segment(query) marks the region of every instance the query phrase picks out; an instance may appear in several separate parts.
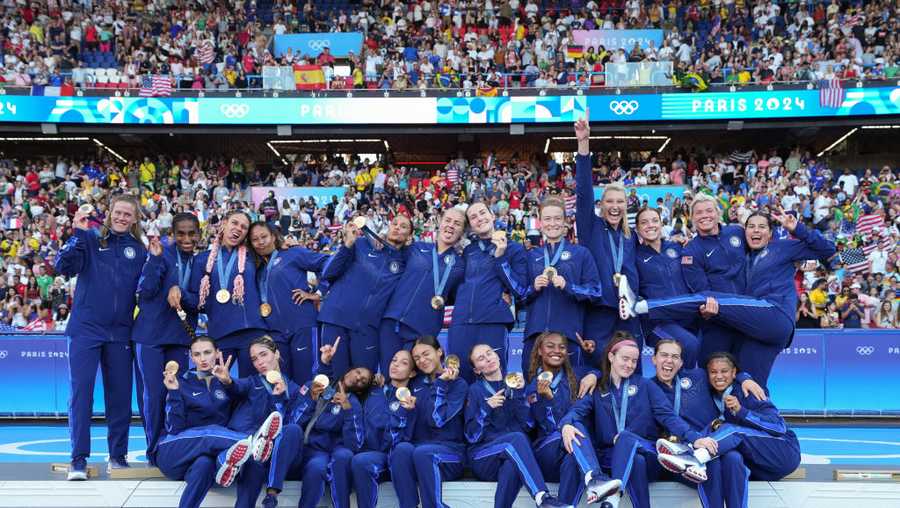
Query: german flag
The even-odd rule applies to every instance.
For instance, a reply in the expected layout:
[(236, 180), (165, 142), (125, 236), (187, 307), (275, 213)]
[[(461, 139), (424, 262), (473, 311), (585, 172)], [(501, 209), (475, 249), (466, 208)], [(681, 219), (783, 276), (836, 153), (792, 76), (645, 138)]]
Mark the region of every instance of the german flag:
[(315, 90), (325, 88), (325, 80), (324, 73), (321, 67), (317, 65), (294, 65), (293, 67), (296, 90)]
[(582, 58), (584, 54), (583, 46), (579, 45), (567, 45), (567, 58), (577, 59)]

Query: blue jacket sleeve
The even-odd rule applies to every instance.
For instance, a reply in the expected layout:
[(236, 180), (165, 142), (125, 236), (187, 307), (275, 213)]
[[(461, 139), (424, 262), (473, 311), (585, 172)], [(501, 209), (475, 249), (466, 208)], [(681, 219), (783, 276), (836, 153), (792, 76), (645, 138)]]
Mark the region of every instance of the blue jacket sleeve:
[(687, 285), (693, 293), (708, 291), (710, 287), (706, 272), (707, 267), (705, 253), (699, 248), (699, 244), (695, 240), (688, 243), (683, 252), (681, 262), (683, 278)]
[(594, 211), (594, 195), (592, 175), (592, 165), (590, 155), (583, 155), (577, 154), (576, 159), (576, 225), (579, 244), (586, 246), (590, 244), (592, 235), (595, 216)]
[(187, 428), (187, 422), (184, 402), (180, 389), (172, 390), (167, 390), (165, 410), (165, 426), (167, 434), (171, 435), (180, 433)]
[(560, 428), (565, 425), (570, 425), (581, 424), (590, 429), (589, 420), (594, 411), (594, 402), (598, 392), (594, 392), (596, 394), (583, 397), (572, 404), (559, 423)]
[(802, 223), (798, 223), (793, 234), (796, 240), (783, 240), (778, 242), (788, 245), (788, 256), (791, 261), (801, 261), (809, 259), (828, 259), (836, 253), (836, 247), (834, 243), (828, 240), (817, 231), (813, 231), (809, 229)]
[(331, 257), (327, 255), (318, 253), (301, 247), (295, 247), (292, 249), (298, 249), (300, 255), (296, 257), (296, 263), (297, 267), (304, 271), (319, 273), (321, 273)]
[[(348, 248), (342, 243), (338, 250), (326, 263), (323, 268), (321, 278), (329, 282), (333, 282), (340, 278), (346, 271), (354, 260), (356, 251), (359, 247), (358, 245)], [(356, 242), (363, 241), (363, 239), (357, 239)]]
[(364, 444), (365, 434), (365, 428), (362, 408), (357, 398), (350, 394), (347, 398), (352, 408), (342, 410), (343, 416), (342, 437), (344, 445), (352, 451), (357, 452), (361, 450)]
[(648, 391), (652, 410), (655, 419), (657, 423), (688, 442), (691, 443), (703, 436), (699, 432), (695, 431), (679, 416), (674, 414), (674, 410), (668, 399), (662, 390), (653, 382), (647, 382), (643, 384)]
[(144, 264), (138, 284), (137, 291), (139, 297), (145, 299), (150, 299), (156, 296), (161, 290), (169, 290), (165, 287), (166, 271), (166, 265), (164, 255), (156, 256), (148, 253), (147, 259)]
[(740, 410), (734, 417), (736, 421), (742, 425), (766, 432), (777, 437), (784, 436), (787, 432), (787, 427), (784, 420), (775, 407), (769, 400), (761, 401), (751, 398), (741, 398), (742, 405)]
[(593, 257), (589, 253), (580, 257), (582, 261), (581, 265), (580, 280), (574, 281), (566, 280), (565, 292), (579, 302), (592, 302), (596, 304), (601, 303), (602, 291), (599, 272)]
[(468, 398), (465, 411), (465, 435), (468, 442), (472, 444), (476, 444), (482, 440), (489, 415), (492, 409), (487, 403), (479, 386), (471, 385), (468, 391)]
[(528, 389), (528, 399), (530, 402), (530, 409), (531, 417), (534, 423), (540, 430), (542, 434), (550, 434), (559, 429), (559, 424), (571, 405), (569, 401), (562, 392), (555, 394), (553, 398), (549, 400), (545, 398), (536, 391), (536, 381), (533, 380)]
[(410, 411), (401, 406), (396, 411), (392, 411), (390, 415), (389, 429), (389, 437), (390, 449), (393, 450), (400, 442), (408, 442), (412, 440), (412, 434), (415, 426), (417, 411)]
[(494, 263), (495, 271), (506, 288), (518, 300), (523, 299), (526, 295), (529, 285), (527, 280), (528, 274), (528, 261), (524, 248), (518, 245), (510, 244), (502, 256), (494, 259)]
[(72, 237), (67, 240), (56, 257), (54, 265), (56, 272), (69, 277), (75, 276), (81, 273), (84, 269), (88, 261), (92, 248), (97, 240), (94, 232), (90, 230), (84, 230), (76, 228)]
[(432, 422), (435, 427), (442, 428), (444, 425), (461, 412), (466, 401), (466, 384), (458, 378), (452, 382), (448, 382), (440, 379), (435, 379), (435, 389), (431, 391), (433, 399), (432, 404), (433, 410), (431, 416)]
[(248, 378), (232, 378), (232, 382), (228, 385), (224, 385), (226, 391), (232, 398), (239, 399), (246, 399), (248, 395), (253, 388), (253, 382)]

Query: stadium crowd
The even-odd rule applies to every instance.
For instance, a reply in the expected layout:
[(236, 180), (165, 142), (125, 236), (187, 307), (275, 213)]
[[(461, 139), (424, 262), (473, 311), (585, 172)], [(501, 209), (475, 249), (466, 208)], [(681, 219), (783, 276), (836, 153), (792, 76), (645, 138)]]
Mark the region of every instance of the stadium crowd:
[[(18, 86), (91, 86), (93, 68), (115, 70), (110, 74), (131, 88), (138, 88), (147, 74), (169, 75), (180, 88), (213, 89), (260, 87), (261, 66), (316, 63), (325, 67), (327, 80), (333, 76), (335, 59), (327, 49), (316, 55), (288, 52), (277, 57), (270, 52), (272, 35), (303, 32), (363, 32), (364, 46), (347, 60), (352, 69), (349, 81), (355, 88), (422, 88), (504, 86), (547, 87), (602, 84), (604, 67), (607, 63), (673, 61), (675, 79), (691, 73), (710, 83), (763, 83), (828, 79), (894, 79), (900, 73), (897, 4), (888, 0), (871, 1), (629, 0), (564, 0), (378, 1), (346, 2), (270, 0), (228, 2), (140, 0), (134, 2), (53, 0), (6, 2), (0, 2), (0, 83)], [(575, 44), (573, 29), (634, 29), (665, 28), (665, 37), (661, 47), (582, 47)]]
[[(158, 156), (122, 162), (107, 156), (90, 159), (3, 160), (0, 171), (0, 194), (3, 200), (2, 267), (5, 277), (0, 278), (0, 320), (6, 325), (35, 330), (64, 330), (71, 306), (73, 283), (54, 272), (54, 258), (71, 232), (71, 218), (81, 203), (92, 203), (97, 209), (96, 222), (104, 220), (109, 195), (126, 192), (138, 195), (144, 208), (143, 228), (170, 235), (173, 215), (183, 211), (195, 213), (203, 226), (218, 223), (226, 212), (240, 208), (251, 210), (252, 218), (271, 221), (299, 243), (315, 251), (332, 251), (343, 224), (356, 213), (364, 214), (372, 231), (383, 231), (397, 212), (411, 216), (415, 238), (434, 242), (437, 211), (474, 199), (487, 199), (496, 215), (496, 229), (508, 231), (512, 239), (528, 247), (540, 244), (538, 202), (555, 193), (566, 200), (570, 223), (574, 223), (574, 168), (571, 162), (511, 158), (453, 159), (442, 169), (434, 172), (356, 157), (299, 157), (292, 167), (263, 171), (246, 161)], [(621, 159), (601, 152), (594, 158), (594, 184), (619, 182), (629, 186), (651, 184), (686, 185), (684, 197), (667, 196), (654, 202), (641, 202), (636, 191), (630, 192), (627, 205), (631, 221), (642, 206), (660, 209), (666, 238), (691, 238), (694, 234), (686, 209), (698, 191), (716, 196), (725, 211), (723, 221), (736, 222), (758, 208), (795, 211), (802, 220), (838, 243), (839, 253), (829, 267), (805, 268), (797, 277), (797, 288), (802, 297), (796, 316), (800, 327), (842, 327), (897, 328), (900, 297), (900, 232), (900, 189), (896, 168), (834, 168), (799, 148), (724, 154), (675, 151), (643, 157), (635, 152)], [(347, 194), (321, 207), (313, 200), (280, 200), (270, 197), (253, 204), (248, 188), (258, 186), (346, 186)]]

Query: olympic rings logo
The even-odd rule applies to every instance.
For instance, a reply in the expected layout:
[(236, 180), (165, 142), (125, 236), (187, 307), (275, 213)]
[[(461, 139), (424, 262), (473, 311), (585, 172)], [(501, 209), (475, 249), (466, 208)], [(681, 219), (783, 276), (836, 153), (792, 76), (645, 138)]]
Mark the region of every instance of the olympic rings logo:
[(330, 47), (330, 41), (326, 39), (320, 39), (316, 40), (312, 40), (308, 41), (307, 46), (311, 49), (319, 51), (327, 47)]
[(222, 115), (227, 118), (232, 119), (242, 118), (246, 116), (249, 112), (249, 105), (245, 104), (222, 104), (219, 109)]
[(638, 101), (634, 100), (624, 100), (620, 101), (612, 100), (609, 105), (610, 110), (617, 115), (631, 115), (638, 110), (639, 106)]
[(874, 353), (875, 349), (874, 346), (859, 346), (856, 348), (856, 352), (860, 355), (864, 356), (868, 356)]

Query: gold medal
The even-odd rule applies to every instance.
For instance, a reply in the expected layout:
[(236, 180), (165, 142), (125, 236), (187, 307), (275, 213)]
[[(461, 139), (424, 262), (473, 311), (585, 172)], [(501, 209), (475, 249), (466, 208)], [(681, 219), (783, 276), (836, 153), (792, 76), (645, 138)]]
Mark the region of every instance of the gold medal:
[(322, 374), (321, 374), (314, 376), (313, 383), (317, 384), (323, 387), (325, 387), (329, 386), (329, 379), (326, 375)]
[(439, 295), (436, 295), (432, 297), (431, 301), (431, 305), (434, 310), (439, 310), (444, 307), (445, 302), (443, 297)]
[(498, 241), (505, 240), (506, 238), (506, 232), (504, 231), (494, 231), (491, 236), (491, 237), (493, 241)]
[(216, 300), (221, 304), (226, 304), (231, 299), (231, 295), (228, 290), (223, 288), (216, 292)]
[(615, 273), (613, 276), (614, 285), (617, 287), (619, 284), (619, 282), (621, 275), (620, 273)]
[(446, 359), (445, 363), (447, 368), (459, 369), (460, 365), (460, 360), (458, 356), (451, 354)]
[(361, 229), (366, 226), (367, 222), (366, 218), (361, 216), (357, 216), (352, 221), (355, 226), (359, 229)]
[(539, 381), (550, 382), (553, 380), (553, 373), (552, 373), (548, 371), (543, 371), (545, 372), (541, 372), (538, 376)]
[(551, 280), (551, 283), (554, 277), (557, 276), (558, 272), (556, 268), (552, 266), (548, 266), (548, 267), (544, 269), (543, 274), (545, 277)]
[(409, 388), (405, 387), (401, 387), (396, 390), (395, 395), (397, 400), (402, 401), (408, 400), (411, 395)]
[(260, 309), (260, 315), (265, 318), (266, 317), (270, 316), (272, 312), (272, 308), (270, 304), (266, 303), (262, 303), (260, 306), (259, 311)]
[(505, 376), (505, 383), (508, 388), (512, 389), (516, 389), (521, 387), (524, 383), (524, 378), (521, 373), (510, 373)]
[(174, 375), (178, 373), (179, 368), (179, 364), (175, 361), (170, 361), (166, 363), (165, 368), (165, 373), (170, 374)]
[(724, 422), (722, 419), (717, 419), (712, 422), (711, 427), (713, 431), (717, 431), (721, 426)]
[(93, 213), (94, 211), (94, 207), (90, 204), (85, 203), (78, 208), (79, 213), (83, 215), (89, 215)]
[(679, 439), (677, 436), (673, 435), (669, 435), (667, 438), (667, 440), (673, 443), (679, 443)]
[(270, 384), (274, 385), (281, 381), (282, 381), (282, 377), (280, 373), (276, 370), (266, 371), (265, 378)]

